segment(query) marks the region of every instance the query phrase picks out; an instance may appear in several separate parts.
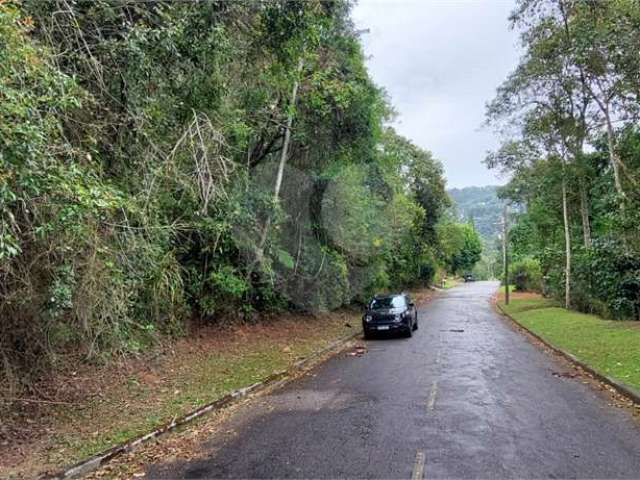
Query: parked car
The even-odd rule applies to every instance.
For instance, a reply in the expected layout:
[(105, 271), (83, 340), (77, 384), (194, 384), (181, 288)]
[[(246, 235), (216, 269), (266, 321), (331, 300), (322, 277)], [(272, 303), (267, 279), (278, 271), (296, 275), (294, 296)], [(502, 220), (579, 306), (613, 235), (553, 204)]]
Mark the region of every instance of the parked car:
[(463, 276), (465, 282), (472, 282), (476, 280), (475, 277), (472, 273), (468, 273)]
[(416, 307), (407, 294), (393, 294), (385, 295), (375, 296), (368, 305), (362, 319), (365, 338), (369, 338), (376, 333), (385, 333), (396, 332), (401, 333), (410, 338), (413, 332), (418, 329), (418, 317)]

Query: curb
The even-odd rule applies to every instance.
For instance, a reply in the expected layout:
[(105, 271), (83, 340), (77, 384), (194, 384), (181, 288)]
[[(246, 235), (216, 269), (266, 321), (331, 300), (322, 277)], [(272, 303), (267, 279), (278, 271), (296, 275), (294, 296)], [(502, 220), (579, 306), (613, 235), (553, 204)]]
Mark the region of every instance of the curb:
[(501, 315), (509, 319), (516, 327), (537, 340), (554, 352), (560, 355), (590, 374), (598, 380), (608, 385), (613, 388), (619, 393), (638, 405), (640, 405), (640, 391), (608, 376), (604, 375), (577, 358), (572, 354), (552, 344), (548, 341), (521, 324), (514, 318), (505, 312), (496, 300), (495, 305)]
[(332, 342), (327, 346), (294, 363), (290, 368), (273, 373), (261, 381), (234, 391), (179, 418), (175, 418), (170, 422), (146, 434), (112, 447), (53, 474), (39, 476), (43, 480), (61, 480), (80, 477), (104, 465), (119, 456), (132, 451), (150, 440), (155, 439), (178, 428), (186, 425), (210, 412), (218, 410), (237, 402), (252, 393), (256, 393), (280, 382), (284, 383), (286, 378), (304, 369), (324, 355), (344, 345), (349, 341), (363, 333), (358, 330)]

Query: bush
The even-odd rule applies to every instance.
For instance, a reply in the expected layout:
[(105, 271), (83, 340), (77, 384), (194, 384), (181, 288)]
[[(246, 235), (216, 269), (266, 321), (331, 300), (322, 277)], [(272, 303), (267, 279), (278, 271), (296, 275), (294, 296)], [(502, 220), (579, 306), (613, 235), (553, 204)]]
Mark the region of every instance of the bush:
[(591, 249), (575, 256), (574, 291), (579, 291), (581, 297), (587, 297), (575, 305), (579, 310), (619, 319), (640, 319), (640, 254), (618, 239), (606, 237), (594, 241)]
[(542, 288), (542, 275), (540, 265), (538, 261), (532, 258), (526, 258), (515, 262), (512, 266), (512, 270), (511, 275), (516, 291), (530, 291), (541, 292)]

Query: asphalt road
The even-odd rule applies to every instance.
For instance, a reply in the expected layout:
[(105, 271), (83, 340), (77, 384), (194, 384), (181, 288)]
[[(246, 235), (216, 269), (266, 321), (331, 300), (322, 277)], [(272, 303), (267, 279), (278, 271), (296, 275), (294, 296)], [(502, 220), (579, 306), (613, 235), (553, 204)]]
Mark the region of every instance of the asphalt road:
[(222, 430), (230, 433), (217, 435), (201, 446), (201, 460), (154, 465), (147, 473), (150, 478), (558, 478), (640, 478), (640, 426), (627, 410), (611, 407), (606, 396), (578, 379), (560, 376), (571, 367), (538, 349), (493, 311), (489, 301), (498, 284), (488, 282), (466, 284), (447, 291), (419, 310), (420, 328), (411, 339), (400, 338), (368, 341), (368, 352), (360, 357), (339, 355), (306, 376), (263, 398), (226, 420)]

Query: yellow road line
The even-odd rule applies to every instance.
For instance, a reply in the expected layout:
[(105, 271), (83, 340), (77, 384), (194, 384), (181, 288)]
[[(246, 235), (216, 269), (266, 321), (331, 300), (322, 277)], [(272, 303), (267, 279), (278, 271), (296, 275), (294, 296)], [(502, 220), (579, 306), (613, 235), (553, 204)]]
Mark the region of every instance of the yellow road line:
[(416, 457), (411, 478), (411, 480), (422, 480), (424, 477), (425, 453), (419, 449), (416, 454)]

